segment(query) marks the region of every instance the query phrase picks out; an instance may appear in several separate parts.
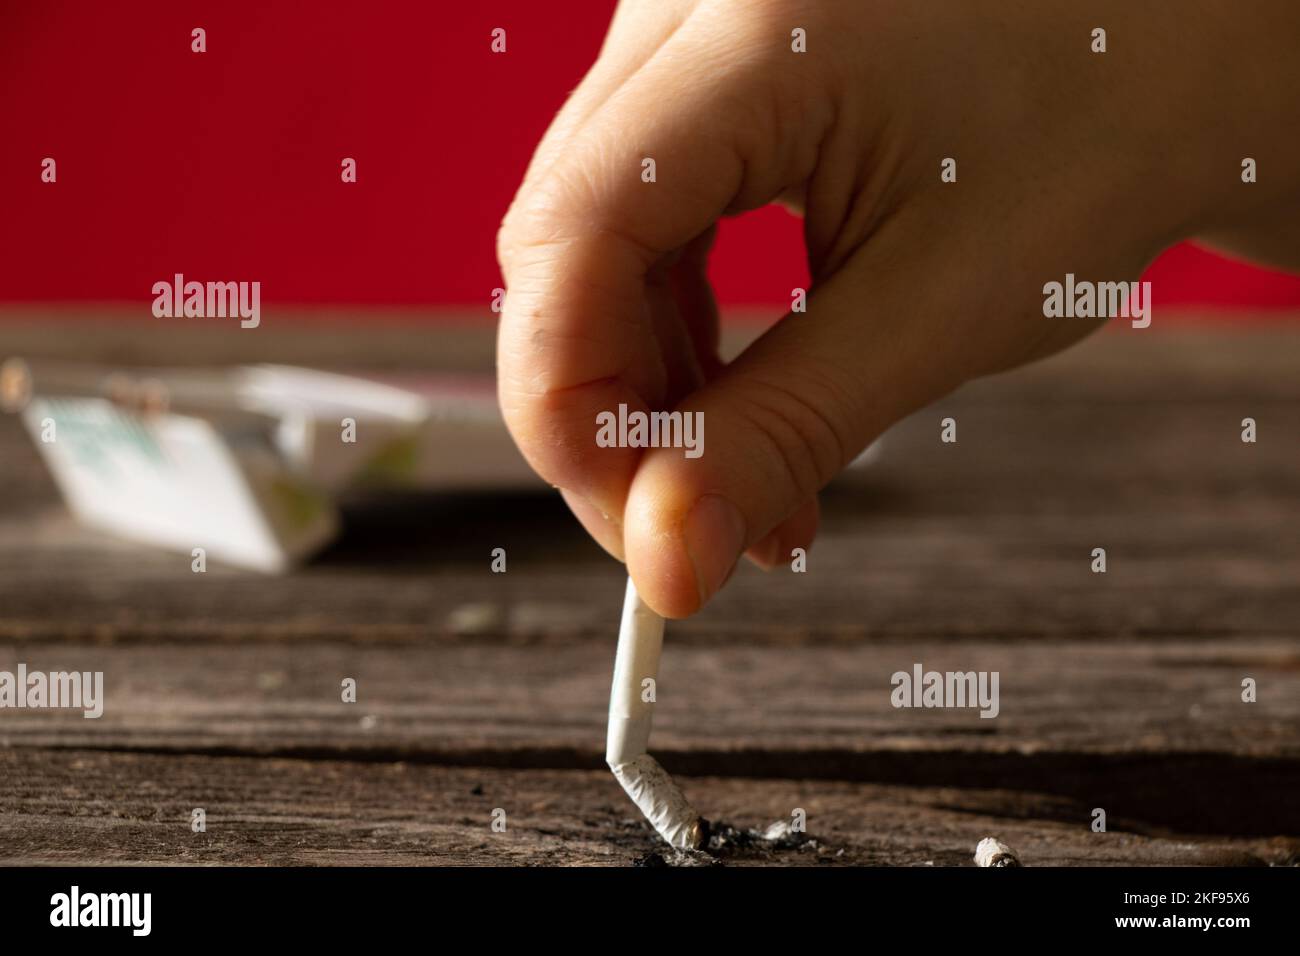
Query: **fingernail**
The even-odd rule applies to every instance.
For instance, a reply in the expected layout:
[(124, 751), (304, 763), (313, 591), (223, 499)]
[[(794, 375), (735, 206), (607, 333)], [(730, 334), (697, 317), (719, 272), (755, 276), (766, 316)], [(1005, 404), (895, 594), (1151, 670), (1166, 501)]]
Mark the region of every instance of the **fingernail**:
[(746, 526), (742, 515), (732, 503), (720, 495), (710, 494), (702, 497), (696, 502), (687, 516), (683, 528), (685, 545), (695, 572), (701, 604), (707, 601), (727, 580), (739, 559), (746, 537)]
[(771, 571), (781, 559), (781, 542), (779, 529), (775, 529), (745, 552), (753, 563), (765, 571)]
[(620, 562), (625, 561), (622, 526), (618, 521), (578, 493), (560, 488), (560, 493), (567, 505), (584, 527), (603, 548)]

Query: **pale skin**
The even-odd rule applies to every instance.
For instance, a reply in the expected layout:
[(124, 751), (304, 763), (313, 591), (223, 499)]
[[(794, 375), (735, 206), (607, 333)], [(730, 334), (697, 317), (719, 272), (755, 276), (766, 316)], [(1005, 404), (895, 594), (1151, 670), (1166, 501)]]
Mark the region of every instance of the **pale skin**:
[[(530, 464), (560, 492), (587, 531), (626, 566), (646, 604), (667, 618), (693, 615), (725, 584), (742, 552), (762, 568), (788, 566), (792, 549), (810, 547), (818, 526), (817, 492), (888, 426), (974, 378), (1012, 368), (1068, 347), (1100, 323), (1043, 317), (1043, 284), (1071, 274), (1099, 281), (1131, 281), (1165, 247), (1188, 238), (1277, 267), (1300, 269), (1300, 7), (1291, 0), (1181, 0), (1177, 5), (1036, 0), (971, 3), (948, 0), (622, 0), (596, 63), (549, 127), (502, 226), (497, 249), (508, 287), (498, 340), (499, 396), (509, 429)], [(806, 313), (786, 316), (728, 365), (717, 356), (718, 316), (704, 266), (718, 219), (778, 201), (802, 215), (813, 283)], [(707, 451), (692, 461), (676, 449), (600, 448), (595, 442), (597, 413), (629, 409), (703, 411)], [(941, 161), (957, 159), (957, 183), (941, 182)], [(1107, 53), (1091, 52), (1093, 28), (1107, 30)], [(1240, 179), (1245, 156), (1258, 161), (1257, 183)], [(791, 30), (806, 30), (807, 53), (791, 52)], [(642, 182), (646, 157), (656, 160), (656, 182)]]

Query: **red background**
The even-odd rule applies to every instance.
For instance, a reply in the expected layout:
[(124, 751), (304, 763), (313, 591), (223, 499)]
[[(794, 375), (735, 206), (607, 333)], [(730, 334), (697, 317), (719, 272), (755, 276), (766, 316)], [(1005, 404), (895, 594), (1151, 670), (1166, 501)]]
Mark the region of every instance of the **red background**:
[[(475, 304), (485, 307), (500, 281), (493, 250), (496, 227), (545, 125), (597, 53), (614, 0), (397, 3), (195, 2), (140, 0), (130, 3), (76, 2), (9, 3), (0, 17), (0, 216), (0, 300), (152, 300), (151, 285), (178, 272), (198, 280), (261, 280), (265, 302)], [(725, 224), (711, 268), (723, 303), (787, 304), (791, 287), (807, 284), (798, 220), (773, 207)], [(1149, 272), (1161, 305), (1300, 307), (1300, 278), (1240, 266), (1186, 246), (1169, 251)], [(347, 155), (358, 161), (358, 183), (340, 182), (340, 160)], [(507, 54), (490, 53), (490, 33), (497, 26), (508, 30)], [(57, 159), (58, 183), (40, 182), (40, 163), (47, 156)], [(209, 52), (192, 54), (190, 30), (205, 27)]]

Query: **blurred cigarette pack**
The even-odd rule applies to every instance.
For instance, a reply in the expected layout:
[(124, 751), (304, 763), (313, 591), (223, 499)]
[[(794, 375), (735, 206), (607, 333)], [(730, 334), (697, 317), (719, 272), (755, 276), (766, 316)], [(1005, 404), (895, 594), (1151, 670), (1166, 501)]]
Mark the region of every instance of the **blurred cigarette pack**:
[(280, 365), (252, 365), (218, 369), (113, 369), (101, 366), (10, 360), (0, 367), (0, 402), (19, 413), (73, 514), (83, 523), (122, 537), (188, 553), (203, 547), (208, 557), (255, 570), (279, 573), (318, 551), (339, 532), (338, 497), (357, 488), (418, 488), (445, 491), (536, 488), (542, 486), (512, 444), (499, 412), (491, 376), (434, 376), (377, 379)]

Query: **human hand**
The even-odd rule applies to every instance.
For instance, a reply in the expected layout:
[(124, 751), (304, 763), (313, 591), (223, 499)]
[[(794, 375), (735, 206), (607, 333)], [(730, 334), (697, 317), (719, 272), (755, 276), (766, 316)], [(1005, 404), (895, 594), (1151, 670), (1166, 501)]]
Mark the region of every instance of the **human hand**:
[[(1240, 157), (1279, 146), (1282, 134), (1259, 129), (1282, 62), (1290, 60), (1297, 17), (1280, 1), (1253, 8), (1249, 26), (1225, 1), (1192, 0), (1179, 5), (1177, 22), (1133, 4), (1014, 0), (991, 4), (881, 1), (810, 5), (785, 0), (623, 0), (597, 62), (546, 133), (501, 229), (498, 250), (508, 287), (498, 342), (499, 393), (507, 424), (526, 458), (562, 495), (590, 533), (627, 566), (644, 601), (667, 617), (693, 614), (722, 586), (742, 551), (766, 568), (809, 546), (817, 529), (817, 491), (888, 426), (967, 381), (1055, 352), (1102, 324), (1094, 319), (1044, 317), (1044, 284), (1074, 275), (1098, 282), (1131, 282), (1162, 248), (1183, 238), (1211, 232), (1230, 244), (1277, 203), (1279, 186), (1242, 193)], [(704, 270), (717, 219), (775, 201), (803, 213), (813, 288), (806, 313), (788, 315), (728, 366), (717, 355), (717, 312)], [(702, 458), (688, 459), (679, 448), (602, 448), (595, 443), (597, 414), (628, 409), (702, 411), (708, 440)], [(1241, 71), (1236, 43), (1251, 45), (1266, 68)], [(1093, 52), (1091, 30), (1107, 28), (1110, 51)], [(795, 28), (806, 30), (807, 53), (791, 50)], [(956, 182), (940, 180), (945, 158), (956, 159)], [(641, 178), (646, 158), (655, 160), (655, 182)]]

